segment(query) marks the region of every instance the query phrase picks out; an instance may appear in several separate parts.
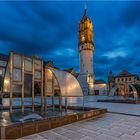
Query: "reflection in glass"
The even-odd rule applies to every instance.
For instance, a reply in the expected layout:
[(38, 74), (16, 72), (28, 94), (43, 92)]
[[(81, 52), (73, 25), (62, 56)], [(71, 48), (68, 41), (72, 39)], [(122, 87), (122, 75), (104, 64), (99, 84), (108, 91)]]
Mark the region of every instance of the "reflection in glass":
[(21, 81), (21, 70), (19, 69), (15, 69), (14, 67), (13, 72), (13, 80), (17, 81)]
[(6, 68), (6, 71), (4, 79), (3, 92), (10, 92), (10, 76), (9, 65), (9, 61), (8, 64)]
[(47, 80), (52, 80), (53, 76), (52, 70), (51, 72), (49, 69), (46, 70), (47, 74)]
[(41, 94), (41, 83), (39, 82), (35, 82), (34, 85), (34, 95), (36, 96), (40, 96)]
[(37, 71), (35, 71), (35, 79), (41, 79), (41, 72)]
[(35, 60), (35, 70), (40, 70), (41, 72), (41, 61), (39, 60)]
[(30, 74), (25, 74), (24, 77), (24, 96), (27, 97), (31, 97), (32, 91), (32, 75)]
[(13, 97), (21, 97), (21, 85), (12, 85)]
[(13, 57), (13, 63), (14, 67), (22, 68), (21, 67), (21, 56), (14, 54)]
[(0, 60), (0, 66), (5, 67), (7, 63), (6, 61)]
[(54, 80), (54, 86), (59, 86), (56, 78)]
[(30, 58), (25, 57), (24, 60), (25, 65), (24, 63), (25, 66), (25, 71), (32, 71), (32, 59)]
[(52, 90), (53, 87), (51, 86), (53, 86), (52, 83), (53, 82), (47, 82), (47, 94), (52, 94), (53, 91)]

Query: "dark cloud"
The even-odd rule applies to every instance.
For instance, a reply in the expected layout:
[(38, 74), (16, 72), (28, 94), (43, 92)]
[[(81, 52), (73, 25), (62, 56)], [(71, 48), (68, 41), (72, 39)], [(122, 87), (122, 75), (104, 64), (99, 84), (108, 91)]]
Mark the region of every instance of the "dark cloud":
[(125, 26), (131, 26), (135, 24), (139, 24), (140, 26), (140, 1), (130, 1), (126, 7), (122, 10), (122, 13), (121, 18)]
[[(0, 2), (0, 50), (2, 50), (0, 53), (7, 53), (11, 50), (31, 55), (38, 54), (46, 60), (53, 60), (56, 66), (64, 69), (72, 67), (79, 71), (78, 39), (78, 24), (83, 14), (83, 9), (84, 1), (59, 1), (35, 1), (11, 2), (5, 1), (7, 2)], [(140, 28), (139, 30), (140, 22), (140, 2), (138, 1), (133, 2), (133, 1), (88, 1), (87, 4), (88, 10), (88, 14), (93, 22), (94, 28), (94, 42), (95, 46), (94, 57), (94, 71), (96, 79), (107, 79), (108, 70), (112, 69), (115, 74), (119, 73), (121, 69), (125, 69), (131, 72), (139, 73), (140, 69), (139, 67), (140, 61), (139, 51), (140, 41)]]
[(136, 40), (134, 43), (135, 48), (136, 47), (140, 47), (140, 40)]

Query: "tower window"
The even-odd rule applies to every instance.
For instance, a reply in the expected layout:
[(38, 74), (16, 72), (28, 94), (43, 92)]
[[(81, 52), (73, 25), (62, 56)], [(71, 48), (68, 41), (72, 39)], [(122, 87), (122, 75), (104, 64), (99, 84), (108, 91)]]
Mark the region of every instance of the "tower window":
[(125, 78), (125, 81), (127, 81), (127, 78)]

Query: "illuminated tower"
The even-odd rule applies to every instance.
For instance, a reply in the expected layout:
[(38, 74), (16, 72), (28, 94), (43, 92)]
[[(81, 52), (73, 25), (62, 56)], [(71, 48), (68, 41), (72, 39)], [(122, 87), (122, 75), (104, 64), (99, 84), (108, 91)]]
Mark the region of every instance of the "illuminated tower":
[[(87, 14), (87, 10), (86, 5), (85, 3), (84, 14), (79, 24), (78, 35), (79, 38), (78, 47), (80, 59), (80, 74), (78, 78), (78, 79), (82, 84), (80, 85), (84, 85), (81, 87), (84, 88), (85, 92), (87, 92), (87, 88), (88, 88), (88, 94), (92, 94), (93, 92), (94, 81), (93, 66), (93, 54), (94, 50), (93, 37), (93, 26), (91, 21)], [(86, 88), (85, 85), (87, 82), (87, 86)]]

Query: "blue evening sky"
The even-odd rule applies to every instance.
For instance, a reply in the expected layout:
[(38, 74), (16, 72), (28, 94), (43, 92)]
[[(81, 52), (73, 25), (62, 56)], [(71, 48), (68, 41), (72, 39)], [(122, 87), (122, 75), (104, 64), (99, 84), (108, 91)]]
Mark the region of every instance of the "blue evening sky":
[[(46, 60), (53, 60), (55, 65), (63, 69), (74, 67), (78, 72), (79, 70), (78, 40), (78, 24), (83, 15), (84, 7), (84, 1), (31, 1), (17, 2), (19, 1), (11, 2), (4, 2), (0, 1), (0, 53), (8, 54), (10, 50), (31, 55), (37, 54)], [(94, 26), (94, 42), (95, 46), (94, 57), (94, 71), (96, 79), (107, 79), (107, 74), (111, 68), (115, 74), (119, 73), (121, 69), (125, 69), (133, 73), (140, 74), (140, 1), (87, 1), (87, 8), (88, 14), (92, 21)]]

